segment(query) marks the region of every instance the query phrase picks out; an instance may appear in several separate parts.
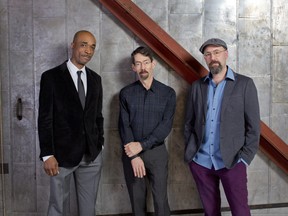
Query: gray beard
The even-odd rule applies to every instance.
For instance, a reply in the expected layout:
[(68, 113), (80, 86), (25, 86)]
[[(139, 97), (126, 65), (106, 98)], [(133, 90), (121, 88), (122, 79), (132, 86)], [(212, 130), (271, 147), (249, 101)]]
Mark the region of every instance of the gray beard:
[(217, 67), (211, 67), (209, 68), (212, 75), (214, 75), (219, 74), (222, 70), (223, 68), (221, 64)]

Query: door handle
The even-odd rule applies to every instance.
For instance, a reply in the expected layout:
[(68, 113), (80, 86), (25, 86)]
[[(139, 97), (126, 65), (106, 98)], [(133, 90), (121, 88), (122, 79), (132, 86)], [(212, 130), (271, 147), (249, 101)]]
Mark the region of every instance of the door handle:
[(22, 99), (20, 98), (18, 98), (17, 102), (16, 113), (17, 119), (20, 120), (22, 119)]

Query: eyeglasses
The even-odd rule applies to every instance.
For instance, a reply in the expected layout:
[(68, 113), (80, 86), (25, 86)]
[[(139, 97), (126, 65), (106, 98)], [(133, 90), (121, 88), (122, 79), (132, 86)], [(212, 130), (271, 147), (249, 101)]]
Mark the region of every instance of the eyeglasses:
[(212, 57), (212, 55), (216, 57), (219, 57), (222, 52), (227, 51), (225, 50), (220, 51), (222, 50), (216, 50), (212, 52), (207, 52), (203, 54), (204, 56), (204, 57), (208, 58)]
[(135, 62), (134, 66), (135, 64), (135, 67), (141, 68), (139, 67), (145, 66), (145, 67), (149, 65), (150, 63), (151, 65), (151, 61), (146, 61), (142, 62)]

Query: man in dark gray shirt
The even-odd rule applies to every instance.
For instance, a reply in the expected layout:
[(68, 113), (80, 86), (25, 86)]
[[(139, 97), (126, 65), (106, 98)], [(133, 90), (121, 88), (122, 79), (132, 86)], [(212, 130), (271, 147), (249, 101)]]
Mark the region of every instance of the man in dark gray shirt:
[(133, 71), (137, 73), (139, 80), (123, 88), (120, 93), (120, 105), (119, 130), (123, 147), (123, 154), (122, 158), (125, 177), (132, 207), (134, 215), (141, 216), (146, 214), (146, 196), (147, 192), (146, 179), (150, 180), (154, 202), (155, 216), (166, 216), (170, 215), (170, 211), (167, 196), (168, 160), (168, 154), (164, 142), (165, 138), (169, 135), (172, 127), (176, 104), (176, 95), (174, 90), (154, 79), (153, 71), (157, 62), (153, 58), (152, 53), (147, 47), (139, 47), (131, 53)]

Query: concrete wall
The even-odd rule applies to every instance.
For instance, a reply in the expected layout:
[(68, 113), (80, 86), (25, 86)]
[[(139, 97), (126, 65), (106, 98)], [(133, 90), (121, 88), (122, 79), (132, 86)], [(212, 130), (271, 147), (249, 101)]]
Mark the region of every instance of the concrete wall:
[[(97, 206), (98, 214), (114, 214), (132, 212), (124, 179), (120, 157), (120, 142), (117, 128), (118, 108), (118, 93), (121, 88), (135, 80), (135, 76), (130, 68), (129, 57), (132, 50), (143, 43), (124, 26), (96, 0), (0, 0), (0, 52), (2, 128), (2, 160), (9, 165), (9, 173), (1, 176), (1, 202), (0, 215), (21, 216), (44, 216), (48, 205), (49, 189), (49, 179), (43, 171), (42, 164), (38, 158), (39, 153), (36, 121), (37, 117), (39, 84), (40, 76), (42, 72), (65, 61), (69, 55), (68, 47), (75, 32), (81, 29), (87, 29), (94, 33), (97, 38), (97, 46), (95, 55), (89, 65), (103, 77), (104, 97), (105, 137), (104, 166)], [(258, 89), (261, 108), (261, 119), (275, 131), (284, 141), (288, 144), (288, 97), (287, 90), (288, 80), (287, 75), (288, 33), (288, 7), (285, 0), (133, 0), (137, 5), (151, 17), (198, 60), (204, 64), (203, 58), (198, 49), (203, 41), (211, 37), (222, 37), (229, 46), (229, 65), (238, 72), (252, 77)], [(177, 93), (177, 109), (173, 129), (167, 141), (167, 147), (170, 153), (169, 174), (169, 197), (171, 210), (177, 210), (201, 208), (196, 188), (187, 166), (183, 161), (183, 124), (185, 100), (188, 84), (161, 60), (157, 57), (158, 63), (155, 73), (157, 79), (173, 87)], [(249, 201), (251, 205), (288, 202), (288, 175), (279, 170), (260, 150), (248, 171)], [(288, 208), (253, 210), (253, 215), (270, 216), (287, 215)], [(16, 117), (16, 102), (19, 97), (23, 102), (23, 118), (20, 122)], [(75, 215), (75, 194), (71, 195), (71, 215)], [(149, 197), (149, 210), (153, 211), (151, 195)], [(229, 206), (223, 194), (222, 205)]]

